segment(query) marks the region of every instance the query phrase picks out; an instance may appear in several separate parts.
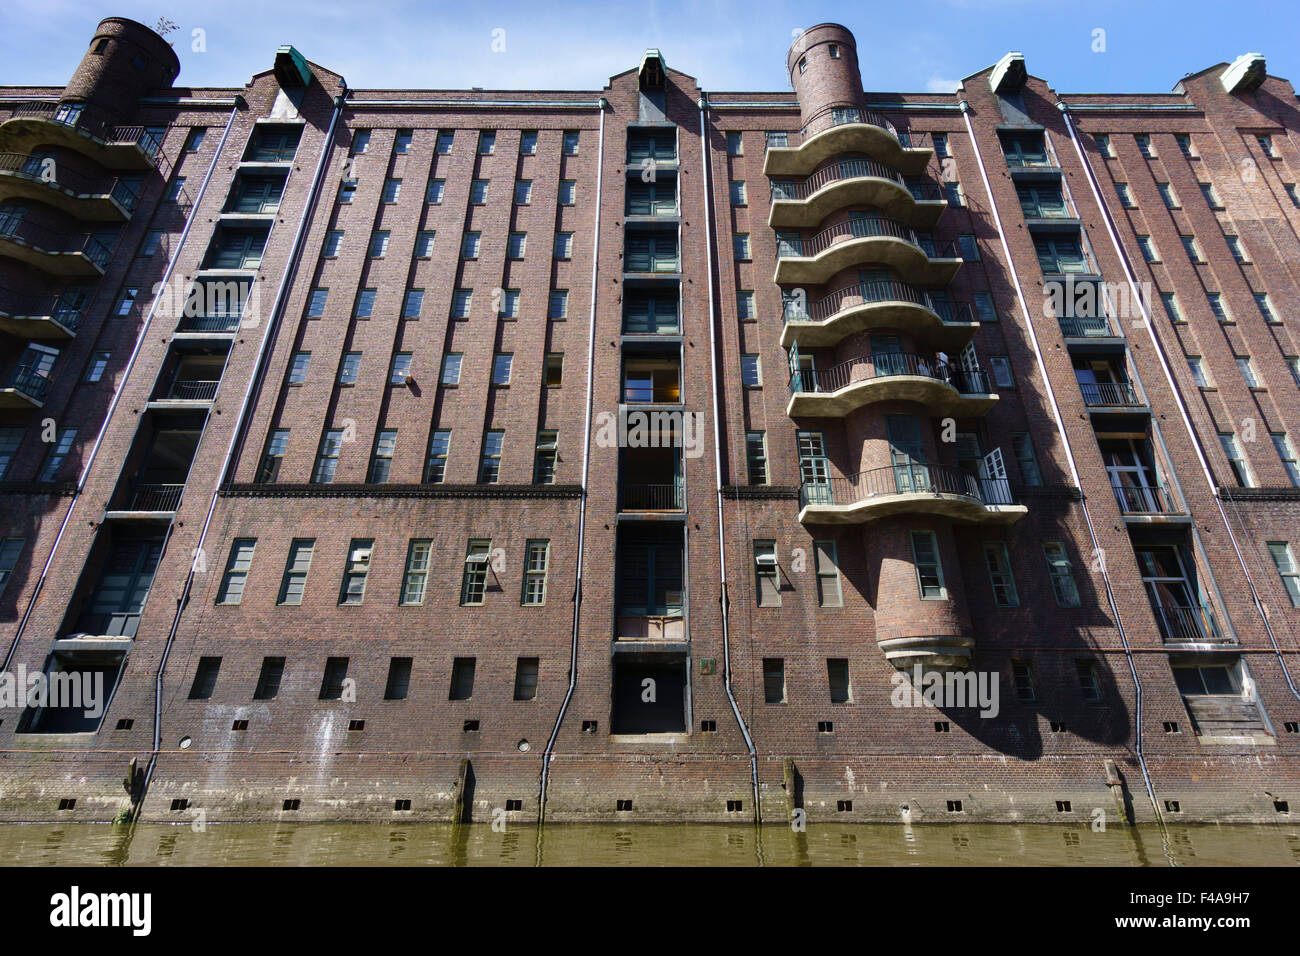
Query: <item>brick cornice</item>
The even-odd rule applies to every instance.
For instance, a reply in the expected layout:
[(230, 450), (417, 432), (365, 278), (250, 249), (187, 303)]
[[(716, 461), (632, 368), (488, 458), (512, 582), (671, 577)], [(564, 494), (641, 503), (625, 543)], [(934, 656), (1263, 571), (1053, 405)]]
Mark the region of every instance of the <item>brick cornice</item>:
[(581, 485), (533, 485), (393, 484), (237, 483), (232, 483), (221, 490), (222, 497), (319, 498), (385, 498), (390, 497), (413, 498), (556, 498), (570, 499), (581, 497)]

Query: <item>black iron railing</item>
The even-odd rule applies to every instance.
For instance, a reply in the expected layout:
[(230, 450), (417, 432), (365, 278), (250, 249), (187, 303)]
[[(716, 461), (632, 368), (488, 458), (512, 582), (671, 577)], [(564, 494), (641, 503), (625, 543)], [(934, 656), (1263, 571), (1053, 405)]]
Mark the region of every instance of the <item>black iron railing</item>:
[(809, 237), (779, 238), (777, 245), (777, 258), (800, 257), (814, 257), (839, 242), (853, 239), (883, 237), (900, 239), (918, 248), (929, 258), (960, 258), (956, 243), (948, 240), (939, 241), (928, 235), (919, 234), (908, 225), (882, 216), (869, 216), (841, 221)]
[(1009, 481), (1004, 478), (981, 478), (950, 466), (911, 463), (875, 469), (844, 477), (829, 477), (819, 481), (805, 481), (801, 486), (801, 504), (844, 506), (877, 498), (907, 494), (957, 495), (972, 498), (985, 505), (1012, 505), (1017, 503), (1012, 495)]
[(179, 503), (185, 484), (169, 483), (137, 483), (133, 486), (128, 511), (165, 512), (175, 511)]
[(65, 168), (66, 164), (53, 163), (47, 168), (42, 157), (11, 153), (0, 153), (0, 173), (6, 173), (83, 197), (96, 196), (110, 196), (126, 213), (133, 211), (138, 200), (140, 184), (118, 178), (90, 177)]
[(1153, 603), (1153, 607), (1162, 636), (1166, 642), (1181, 643), (1203, 643), (1222, 642), (1224, 638), (1221, 633), (1212, 609), (1205, 605), (1183, 606)]
[(1166, 489), (1159, 487), (1135, 486), (1112, 483), (1112, 488), (1121, 512), (1125, 514), (1161, 514), (1182, 513), (1174, 505)]
[(24, 394), (37, 401), (43, 401), (48, 391), (50, 382), (48, 377), (35, 367), (21, 365), (16, 367), (10, 377), (8, 386)]
[(172, 383), (165, 396), (168, 400), (209, 401), (213, 399), (220, 384), (219, 380), (179, 380)]
[(0, 238), (7, 238), (48, 254), (81, 254), (101, 270), (106, 266), (111, 256), (111, 249), (102, 241), (92, 234), (66, 234), (25, 221), (22, 216), (12, 213), (0, 213)]
[(855, 123), (875, 126), (886, 131), (905, 148), (928, 148), (931, 144), (929, 133), (900, 131), (883, 114), (848, 103), (833, 103), (812, 115), (800, 130), (799, 137), (804, 141), (830, 128)]
[(1131, 407), (1140, 405), (1136, 390), (1130, 382), (1115, 382), (1113, 383), (1080, 383), (1080, 388), (1086, 405), (1093, 407)]
[(682, 488), (679, 482), (671, 484), (622, 484), (620, 488), (621, 500), (621, 510), (630, 511), (674, 511), (682, 509)]
[(940, 363), (936, 356), (902, 352), (877, 352), (856, 357), (825, 369), (801, 369), (790, 376), (790, 391), (798, 393), (828, 393), (836, 391), (856, 382), (898, 376), (916, 376), (927, 377), (950, 385), (962, 394), (987, 394), (992, 391), (987, 374), (981, 370), (956, 368), (947, 363)]
[(973, 322), (973, 311), (969, 302), (954, 302), (932, 295), (925, 290), (905, 282), (891, 279), (856, 283), (835, 290), (801, 311), (799, 299), (786, 299), (784, 318), (787, 323), (821, 322), (842, 311), (863, 304), (885, 302), (908, 302), (922, 306), (933, 312), (946, 322)]

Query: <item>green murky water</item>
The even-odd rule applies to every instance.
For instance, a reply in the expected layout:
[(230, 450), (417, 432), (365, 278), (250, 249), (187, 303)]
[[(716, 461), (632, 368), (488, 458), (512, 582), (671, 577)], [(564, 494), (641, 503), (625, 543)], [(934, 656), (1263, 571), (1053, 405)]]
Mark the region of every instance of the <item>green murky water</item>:
[(842, 865), (909, 866), (1014, 865), (1045, 866), (1300, 865), (1300, 826), (1203, 826), (1160, 829), (1155, 826), (1095, 832), (1085, 827), (974, 825), (889, 826), (810, 824), (804, 834), (777, 827), (686, 825), (548, 825), (539, 838), (537, 827), (511, 826), (502, 833), (487, 825), (414, 824), (410, 825), (242, 824), (211, 825), (199, 833), (187, 825), (138, 825), (132, 829), (104, 825), (36, 824), (0, 826), (0, 859), (10, 865), (142, 866), (169, 865), (295, 866), (300, 865), (532, 866), (541, 865), (757, 866)]

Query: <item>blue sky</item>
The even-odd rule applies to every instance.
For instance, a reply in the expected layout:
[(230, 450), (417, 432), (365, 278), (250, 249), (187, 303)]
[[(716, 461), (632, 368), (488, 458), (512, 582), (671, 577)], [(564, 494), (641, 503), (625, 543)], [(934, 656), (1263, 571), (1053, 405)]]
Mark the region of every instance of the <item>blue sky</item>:
[[(1144, 2), (1037, 0), (865, 0), (797, 3), (774, 0), (648, 0), (492, 2), (411, 2), (404, 0), (5, 0), (0, 11), (0, 84), (63, 85), (78, 62), (99, 18), (121, 14), (153, 26), (164, 14), (179, 26), (171, 38), (181, 59), (181, 85), (242, 86), (252, 74), (270, 68), (277, 46), (290, 42), (310, 59), (342, 74), (353, 87), (386, 88), (597, 89), (612, 75), (635, 65), (646, 47), (660, 47), (670, 66), (696, 76), (706, 90), (785, 90), (784, 57), (793, 33), (821, 21), (841, 21), (857, 35), (864, 85), (870, 91), (951, 90), (956, 81), (993, 63), (1009, 49), (1024, 52), (1030, 71), (1048, 80), (1060, 92), (1167, 91), (1185, 74), (1256, 50), (1267, 57), (1270, 72), (1300, 82), (1300, 55), (1296, 42), (1300, 3), (1295, 0)], [(194, 51), (194, 30), (202, 30), (207, 50)]]

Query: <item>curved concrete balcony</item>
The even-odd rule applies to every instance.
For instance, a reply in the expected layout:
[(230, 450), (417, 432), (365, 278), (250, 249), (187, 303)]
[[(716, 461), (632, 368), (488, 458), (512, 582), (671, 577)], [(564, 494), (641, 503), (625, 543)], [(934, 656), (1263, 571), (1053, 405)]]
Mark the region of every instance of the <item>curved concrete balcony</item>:
[(904, 329), (918, 340), (936, 348), (957, 352), (970, 340), (979, 326), (969, 303), (953, 303), (913, 285), (895, 280), (858, 283), (838, 289), (814, 303), (805, 311), (799, 312), (794, 301), (787, 304), (781, 343), (787, 349), (798, 343), (806, 347), (827, 347), (835, 345), (849, 335), (863, 331)]
[(764, 173), (769, 176), (796, 176), (809, 174), (830, 157), (844, 153), (863, 153), (890, 164), (908, 175), (917, 175), (924, 171), (933, 153), (928, 134), (900, 133), (883, 115), (848, 104), (832, 104), (813, 116), (800, 130), (800, 145), (789, 147), (769, 147), (765, 155)]
[(47, 374), (43, 374), (34, 367), (18, 366), (11, 375), (7, 384), (0, 388), (0, 408), (23, 409), (38, 409), (42, 407), (48, 391), (50, 382)]
[(57, 146), (77, 151), (107, 168), (127, 170), (147, 170), (156, 166), (162, 158), (159, 138), (145, 127), (115, 127), (87, 116), (65, 104), (30, 102), (19, 104), (9, 119), (0, 124), (0, 150), (27, 154), (42, 146)]
[(931, 416), (972, 417), (986, 414), (1000, 398), (991, 388), (986, 373), (939, 363), (936, 357), (900, 352), (886, 352), (860, 356), (825, 370), (800, 370), (791, 376), (790, 385), (792, 393), (786, 412), (790, 417), (840, 417), (874, 402), (891, 401), (910, 401), (925, 405)]
[(933, 228), (948, 204), (938, 184), (931, 182), (907, 183), (897, 170), (883, 163), (868, 159), (847, 159), (822, 168), (802, 181), (776, 180), (771, 181), (772, 198), (768, 222), (773, 227), (815, 227), (834, 211), (851, 206), (871, 206), (921, 229)]
[(112, 250), (92, 234), (62, 234), (24, 221), (21, 217), (10, 214), (0, 214), (0, 255), (7, 256), (48, 273), (63, 276), (99, 277), (103, 275)]
[(800, 523), (822, 525), (864, 524), (879, 518), (903, 514), (932, 515), (964, 522), (996, 524), (1012, 524), (1027, 512), (1026, 507), (1015, 502), (1007, 479), (987, 479), (974, 477), (954, 467), (941, 465), (905, 464), (869, 470), (852, 476), (802, 483)]
[(973, 637), (962, 635), (924, 635), (879, 639), (878, 645), (887, 660), (897, 668), (907, 670), (918, 664), (927, 670), (953, 670), (966, 668), (971, 658), (975, 642)]
[(27, 340), (65, 340), (73, 338), (84, 309), (83, 305), (59, 295), (32, 296), (19, 294), (0, 288), (0, 330)]
[(776, 268), (773, 281), (784, 285), (822, 285), (841, 270), (859, 266), (890, 266), (910, 281), (930, 285), (948, 285), (963, 262), (954, 242), (938, 242), (927, 236), (919, 235), (904, 223), (881, 217), (844, 220), (808, 238), (778, 239)]
[(65, 170), (54, 164), (47, 170), (41, 158), (11, 153), (0, 153), (0, 203), (11, 201), (23, 202), (34, 201), (50, 205), (81, 220), (120, 222), (129, 219), (138, 201), (139, 184), (116, 178), (96, 179)]

